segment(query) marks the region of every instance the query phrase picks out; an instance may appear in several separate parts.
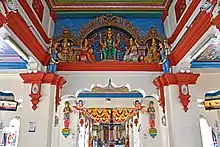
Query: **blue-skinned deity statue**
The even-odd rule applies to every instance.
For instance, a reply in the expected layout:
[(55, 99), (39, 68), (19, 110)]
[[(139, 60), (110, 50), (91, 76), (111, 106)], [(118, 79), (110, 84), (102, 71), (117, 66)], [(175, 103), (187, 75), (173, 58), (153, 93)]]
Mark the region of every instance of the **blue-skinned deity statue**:
[(54, 43), (56, 44), (52, 47), (52, 45), (49, 46), (49, 51), (48, 49), (50, 56), (50, 61), (48, 67), (48, 72), (55, 73), (57, 68), (57, 64), (59, 63), (58, 60), (57, 55), (58, 51), (57, 53), (58, 43)]
[(162, 66), (164, 73), (170, 73), (170, 62), (167, 56), (168, 54), (168, 48), (166, 44), (164, 45), (161, 43), (159, 43), (159, 48), (160, 46), (161, 52), (160, 50), (161, 59), (159, 63), (161, 66), (162, 64)]

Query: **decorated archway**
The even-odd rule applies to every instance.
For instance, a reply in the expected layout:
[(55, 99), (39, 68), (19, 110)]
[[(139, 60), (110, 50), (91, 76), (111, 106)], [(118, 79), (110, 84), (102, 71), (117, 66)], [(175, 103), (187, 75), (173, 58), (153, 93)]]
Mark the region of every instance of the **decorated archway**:
[[(66, 140), (70, 136), (73, 131), (73, 127), (77, 128), (74, 134), (77, 141), (77, 145), (84, 144), (88, 146), (109, 145), (107, 146), (116, 145), (128, 146), (130, 145), (139, 146), (141, 143), (141, 136), (148, 134), (150, 137), (155, 138), (158, 132), (156, 122), (156, 118), (158, 114), (158, 109), (156, 104), (157, 100), (153, 96), (149, 95), (145, 95), (144, 90), (134, 89), (130, 89), (128, 85), (117, 86), (113, 84), (110, 78), (108, 84), (104, 86), (100, 85), (93, 85), (90, 89), (86, 89), (80, 90), (74, 95), (67, 95), (62, 97), (62, 101), (60, 115), (64, 117), (62, 124), (62, 134)], [(142, 128), (147, 131), (141, 132)], [(77, 127), (73, 126), (74, 123)], [(71, 118), (74, 117), (74, 120)]]

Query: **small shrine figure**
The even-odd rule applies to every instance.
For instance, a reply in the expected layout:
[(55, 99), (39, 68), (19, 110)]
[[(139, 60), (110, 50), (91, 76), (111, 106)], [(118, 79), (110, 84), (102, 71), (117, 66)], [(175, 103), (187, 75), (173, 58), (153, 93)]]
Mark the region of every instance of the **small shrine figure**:
[(100, 42), (103, 47), (102, 51), (103, 53), (103, 58), (104, 60), (114, 58), (112, 59), (116, 60), (116, 57), (117, 51), (115, 47), (115, 44), (112, 31), (111, 28), (108, 28), (107, 34), (107, 38), (104, 43), (104, 44), (101, 42)]
[(64, 114), (64, 119), (63, 117), (64, 121), (64, 128), (69, 128), (70, 120), (70, 113), (72, 113), (71, 107), (70, 106), (69, 101), (66, 101), (65, 104), (65, 106), (63, 110)]
[(134, 107), (133, 115), (138, 115), (138, 112), (144, 113), (147, 112), (144, 108), (146, 106), (142, 106), (142, 104), (143, 100), (142, 99), (140, 103), (139, 100), (136, 100), (134, 104), (135, 108)]
[(126, 51), (124, 58), (125, 61), (138, 61), (138, 48), (139, 46), (137, 42), (135, 41), (137, 40), (133, 41), (133, 38), (130, 38), (129, 42), (129, 46)]
[(150, 101), (149, 106), (147, 110), (147, 111), (149, 115), (149, 123), (151, 128), (155, 128), (155, 113), (154, 102), (152, 101)]
[(57, 65), (59, 62), (58, 63), (57, 52), (58, 54), (57, 49), (59, 45), (58, 43), (55, 43), (53, 47), (52, 44), (52, 40), (51, 42), (48, 46), (48, 52), (50, 55), (50, 61), (48, 67), (48, 72), (55, 73), (56, 71)]
[(75, 99), (75, 104), (77, 105), (73, 106), (74, 108), (74, 112), (76, 115), (77, 111), (78, 111), (84, 114), (86, 114), (87, 111), (85, 107), (84, 108), (84, 104), (82, 100), (79, 100), (78, 103)]
[(82, 51), (80, 56), (80, 60), (83, 61), (88, 62), (86, 61), (93, 62), (95, 61), (95, 58), (93, 52), (93, 51), (89, 43), (88, 39), (85, 39), (84, 41), (84, 45), (82, 45)]
[(169, 48), (167, 42), (168, 41), (163, 41), (165, 42), (164, 45), (161, 43), (159, 43), (159, 48), (160, 46), (161, 52), (160, 50), (161, 59), (159, 63), (159, 65), (162, 65), (164, 73), (170, 73), (170, 62), (168, 58), (168, 52)]

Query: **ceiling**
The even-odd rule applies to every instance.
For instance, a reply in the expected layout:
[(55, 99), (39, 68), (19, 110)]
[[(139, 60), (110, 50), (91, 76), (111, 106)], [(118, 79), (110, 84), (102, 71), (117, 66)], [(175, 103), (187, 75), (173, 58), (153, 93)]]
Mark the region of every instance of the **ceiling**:
[(14, 50), (3, 37), (1, 37), (2, 36), (4, 36), (3, 33), (4, 35), (3, 29), (0, 29), (0, 65), (0, 69), (24, 69), (28, 68), (26, 66), (26, 62), (22, 59), (18, 53), (14, 51)]
[(159, 10), (161, 11), (167, 9), (167, 8), (170, 4), (172, 0), (134, 0), (136, 1), (130, 0), (47, 0), (48, 3), (51, 8), (52, 9), (58, 11), (69, 11), (73, 10), (74, 11), (79, 10), (83, 11), (92, 10)]
[(195, 68), (220, 68), (220, 36), (219, 36), (215, 39), (214, 39), (209, 43), (207, 45), (204, 49), (204, 51), (200, 53), (198, 57), (192, 62), (192, 67)]

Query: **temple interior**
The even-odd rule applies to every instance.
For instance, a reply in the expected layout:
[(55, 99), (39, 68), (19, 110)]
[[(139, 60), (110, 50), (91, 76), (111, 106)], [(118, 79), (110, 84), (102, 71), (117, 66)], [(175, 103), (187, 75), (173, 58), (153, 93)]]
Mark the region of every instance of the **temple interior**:
[(214, 0), (89, 0), (0, 0), (0, 147), (7, 147), (220, 147), (220, 30), (220, 0)]

